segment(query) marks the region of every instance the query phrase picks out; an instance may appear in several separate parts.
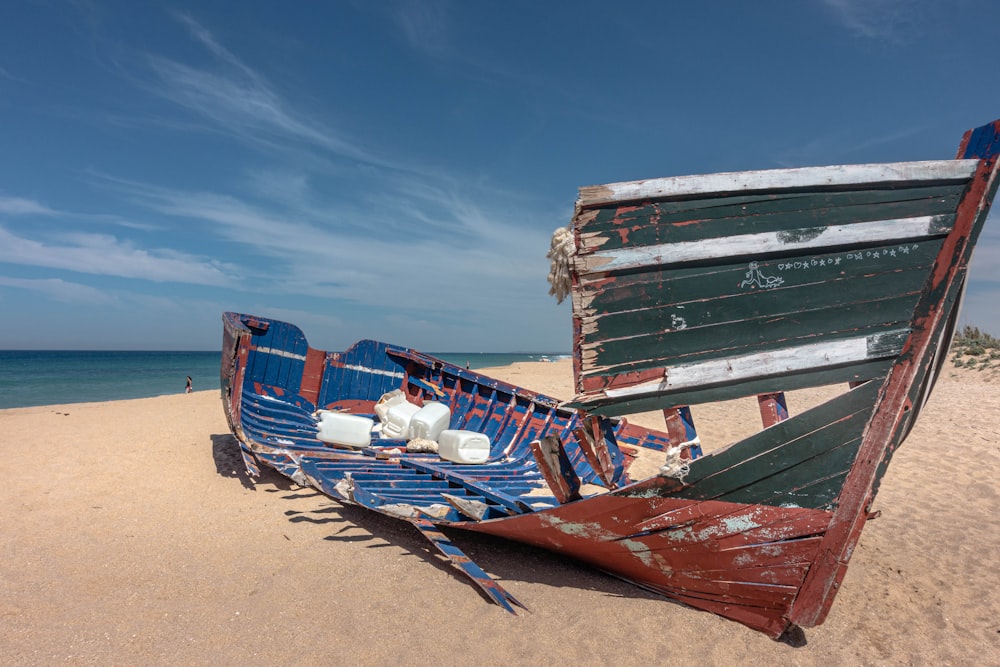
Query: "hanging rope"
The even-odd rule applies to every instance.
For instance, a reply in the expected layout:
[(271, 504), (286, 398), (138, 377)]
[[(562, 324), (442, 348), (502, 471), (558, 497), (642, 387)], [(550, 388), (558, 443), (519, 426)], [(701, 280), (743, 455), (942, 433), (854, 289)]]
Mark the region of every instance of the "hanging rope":
[(556, 297), (558, 304), (562, 302), (569, 293), (572, 286), (570, 272), (571, 263), (576, 251), (573, 232), (564, 226), (555, 230), (552, 236), (551, 246), (547, 256), (551, 263), (550, 271), (548, 275), (550, 286), (549, 294)]
[(668, 449), (666, 453), (667, 456), (665, 464), (661, 467), (659, 474), (665, 477), (669, 477), (677, 479), (682, 483), (690, 471), (690, 466), (688, 461), (681, 458), (682, 447), (675, 446)]

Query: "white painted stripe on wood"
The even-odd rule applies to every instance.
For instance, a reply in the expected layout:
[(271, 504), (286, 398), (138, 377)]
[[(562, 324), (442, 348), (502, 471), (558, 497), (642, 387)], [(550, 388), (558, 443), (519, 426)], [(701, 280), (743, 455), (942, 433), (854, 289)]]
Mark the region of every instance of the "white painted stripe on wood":
[(349, 370), (359, 371), (367, 373), (382, 375), (400, 379), (402, 379), (406, 376), (401, 372), (391, 371), (379, 369), (375, 369), (358, 365), (346, 364), (342, 368)]
[(306, 355), (296, 354), (285, 350), (266, 347), (257, 347), (255, 349), (257, 353), (269, 354), (302, 361), (305, 361)]
[(764, 190), (870, 184), (963, 179), (971, 178), (978, 164), (978, 160), (947, 160), (794, 168), (672, 177), (581, 187), (577, 206), (586, 207), (610, 203), (666, 197), (717, 194), (742, 193)]
[[(911, 239), (930, 235), (951, 221), (953, 215), (934, 215), (867, 222), (816, 228), (739, 235), (701, 240), (606, 250), (576, 257), (576, 269), (581, 274), (647, 267), (657, 267), (676, 263), (739, 256), (756, 255), (789, 250), (810, 250), (857, 243), (875, 243), (900, 239)], [(800, 235), (803, 240), (794, 240)]]
[[(641, 397), (662, 392), (695, 388), (718, 383), (730, 383), (794, 372), (801, 372), (895, 355), (900, 352), (909, 330), (899, 329), (884, 333), (835, 341), (827, 341), (758, 353), (675, 366), (665, 369), (663, 379), (618, 389), (607, 389), (597, 395), (616, 399)], [(897, 342), (886, 346), (886, 341), (895, 338)], [(595, 400), (589, 397), (585, 401)]]

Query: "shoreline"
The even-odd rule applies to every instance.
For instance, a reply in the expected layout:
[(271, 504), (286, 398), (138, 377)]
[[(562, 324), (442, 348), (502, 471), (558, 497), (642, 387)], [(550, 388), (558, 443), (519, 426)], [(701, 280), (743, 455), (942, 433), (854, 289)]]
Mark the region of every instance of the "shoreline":
[[(734, 622), (676, 604), (564, 558), (501, 540), (450, 530), (456, 543), (532, 610), (514, 617), (486, 601), (406, 523), (338, 503), (270, 472), (255, 481), (247, 477), (214, 389), (119, 401), (45, 405), (0, 410), (5, 484), (0, 492), (0, 619), (4, 661), (13, 664), (196, 664), (246, 661), (312, 664), (346, 660), (366, 665), (465, 662), (484, 664), (547, 664), (554, 657), (582, 664), (644, 664), (652, 660), (695, 660), (732, 665), (751, 657), (775, 664), (825, 665), (1000, 664), (1000, 574), (994, 564), (1000, 548), (1000, 499), (994, 481), (1000, 473), (1000, 397), (995, 380), (971, 370), (947, 368), (912, 433), (896, 454), (873, 506), (882, 513), (865, 528), (827, 622), (804, 631), (804, 646), (775, 642)], [(482, 373), (560, 398), (567, 398), (572, 377), (565, 362), (519, 362)], [(695, 409), (696, 424), (712, 450), (743, 417), (734, 403), (716, 413)]]

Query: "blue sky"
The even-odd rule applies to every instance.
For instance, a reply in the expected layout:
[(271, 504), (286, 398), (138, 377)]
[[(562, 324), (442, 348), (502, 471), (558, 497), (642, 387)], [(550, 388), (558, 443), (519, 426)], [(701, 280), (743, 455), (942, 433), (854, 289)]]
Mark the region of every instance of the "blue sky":
[[(283, 318), (302, 326), (314, 347), (340, 349), (365, 336), (429, 351), (569, 351), (570, 309), (548, 297), (546, 254), (551, 231), (568, 223), (579, 186), (617, 181), (734, 170), (954, 157), (963, 130), (1000, 117), (995, 26), (1000, 24), (1000, 4), (989, 0), (795, 0), (767, 2), (541, 2), (535, 1), (175, 2), (11, 0), (0, 12), (0, 349), (217, 349), (224, 309)], [(963, 321), (1000, 334), (1000, 216), (994, 213), (976, 253)]]

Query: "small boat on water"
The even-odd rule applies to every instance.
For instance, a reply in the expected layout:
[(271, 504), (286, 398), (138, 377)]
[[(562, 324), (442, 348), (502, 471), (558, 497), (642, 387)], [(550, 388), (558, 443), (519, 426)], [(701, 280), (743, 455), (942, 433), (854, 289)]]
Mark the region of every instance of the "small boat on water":
[[(958, 316), (971, 254), (997, 188), (1000, 120), (967, 132), (954, 160), (802, 168), (666, 178), (582, 188), (571, 226), (553, 246), (555, 292), (572, 297), (574, 397), (566, 403), (399, 346), (365, 340), (338, 354), (312, 349), (297, 326), (264, 317), (226, 312), (221, 373), (224, 409), (249, 471), (256, 476), (262, 464), (338, 500), (409, 521), (493, 600), (512, 612), (520, 603), (465, 555), (441, 528), (489, 533), (562, 553), (663, 595), (777, 637), (791, 627), (820, 625), (831, 607), (891, 456), (913, 426), (944, 362)], [(761, 430), (703, 454), (689, 406), (749, 396), (760, 402)], [(833, 385), (842, 391), (800, 414), (789, 415), (783, 391)], [(662, 432), (630, 424), (627, 415), (662, 410)]]

